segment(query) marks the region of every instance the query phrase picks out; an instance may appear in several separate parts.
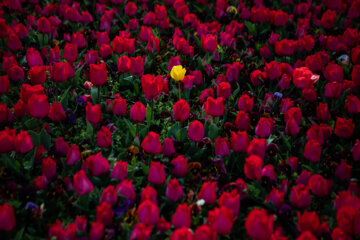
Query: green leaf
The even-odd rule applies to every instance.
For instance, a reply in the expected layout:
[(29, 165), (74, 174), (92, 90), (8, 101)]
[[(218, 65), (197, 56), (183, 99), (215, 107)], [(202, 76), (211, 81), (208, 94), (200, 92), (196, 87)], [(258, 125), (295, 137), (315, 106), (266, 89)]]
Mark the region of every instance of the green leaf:
[(46, 129), (42, 129), (42, 130), (39, 135), (39, 144), (44, 146), (46, 149), (50, 150), (51, 144), (51, 136), (44, 130)]
[(133, 138), (134, 137), (136, 136), (136, 128), (128, 119), (124, 119), (125, 123), (127, 126)]
[(72, 87), (70, 87), (66, 89), (64, 93), (61, 97), (60, 102), (61, 103), (63, 108), (65, 109), (63, 110), (66, 110), (68, 106), (68, 102), (69, 96), (68, 94), (71, 88)]
[(35, 127), (39, 124), (37, 124), (37, 120), (34, 118), (32, 118), (28, 120), (24, 123), (27, 128), (28, 129), (32, 129), (37, 128)]
[(149, 128), (152, 123), (151, 121), (152, 117), (151, 115), (152, 115), (151, 107), (148, 103), (146, 109), (146, 118), (148, 126)]
[(219, 130), (217, 126), (213, 124), (212, 123), (209, 127), (209, 131), (208, 133), (210, 138), (213, 140), (218, 136), (218, 130)]
[(143, 171), (144, 175), (147, 176), (149, 172), (149, 167), (142, 162), (139, 164), (141, 164)]
[(21, 240), (22, 239), (25, 228), (26, 227), (22, 227), (17, 233), (15, 236), (14, 240)]
[(28, 133), (31, 137), (33, 142), (34, 147), (35, 146), (39, 146), (40, 142), (39, 134), (38, 134), (35, 132), (31, 130), (29, 130)]
[(176, 134), (176, 139), (179, 141), (184, 141), (186, 137), (187, 133), (187, 129), (185, 128), (181, 128), (183, 129), (179, 129)]
[(92, 126), (87, 120), (87, 123), (86, 134), (88, 138), (92, 138), (94, 131)]
[(91, 90), (91, 94), (92, 100), (93, 100), (95, 104), (99, 103), (99, 99), (97, 98), (99, 98), (99, 94), (98, 93), (99, 89), (95, 87), (92, 87)]
[(168, 133), (168, 137), (175, 137), (177, 132), (178, 132), (179, 128), (180, 128), (179, 123), (180, 122), (176, 122), (169, 130)]
[(255, 24), (254, 24), (249, 21), (245, 21), (245, 25), (248, 29), (250, 34), (253, 35), (257, 35), (257, 32)]

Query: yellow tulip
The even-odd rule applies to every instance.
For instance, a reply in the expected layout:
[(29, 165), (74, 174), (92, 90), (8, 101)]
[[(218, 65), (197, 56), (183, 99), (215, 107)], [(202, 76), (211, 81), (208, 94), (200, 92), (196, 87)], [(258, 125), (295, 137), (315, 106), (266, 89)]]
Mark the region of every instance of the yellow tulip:
[(177, 66), (173, 66), (170, 73), (171, 77), (176, 81), (182, 81), (184, 78), (186, 71), (186, 69), (181, 66), (183, 65), (175, 65)]

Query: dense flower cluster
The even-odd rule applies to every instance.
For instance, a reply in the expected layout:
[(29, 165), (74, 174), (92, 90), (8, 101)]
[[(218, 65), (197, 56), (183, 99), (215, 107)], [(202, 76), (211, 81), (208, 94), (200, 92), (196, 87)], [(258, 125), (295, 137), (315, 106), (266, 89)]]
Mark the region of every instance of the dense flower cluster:
[(61, 240), (90, 239), (183, 239), (252, 239), (256, 240), (317, 239), (347, 240), (360, 238), (360, 189), (358, 184), (360, 162), (360, 0), (253, 0), (107, 0), (87, 1), (65, 0), (5, 0), (0, 3), (0, 223), (1, 239), (57, 239)]

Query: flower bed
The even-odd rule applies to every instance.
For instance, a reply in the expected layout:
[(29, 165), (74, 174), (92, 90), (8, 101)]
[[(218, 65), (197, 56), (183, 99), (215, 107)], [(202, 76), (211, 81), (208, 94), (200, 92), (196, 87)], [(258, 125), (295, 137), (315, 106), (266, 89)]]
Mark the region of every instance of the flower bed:
[(0, 163), (0, 223), (1, 239), (171, 239), (252, 239), (259, 240), (292, 239), (332, 239), (337, 240), (358, 239), (360, 232), (360, 205), (358, 179), (360, 172), (360, 102), (359, 97), (360, 75), (360, 0), (344, 0), (300, 1), (284, 0), (266, 1), (204, 0), (126, 1), (122, 0), (74, 1), (5, 0), (0, 3)]

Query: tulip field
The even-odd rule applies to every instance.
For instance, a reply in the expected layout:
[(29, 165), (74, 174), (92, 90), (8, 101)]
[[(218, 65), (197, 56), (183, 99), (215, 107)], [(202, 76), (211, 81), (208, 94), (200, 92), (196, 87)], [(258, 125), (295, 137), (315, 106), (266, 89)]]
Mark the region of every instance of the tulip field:
[(156, 239), (181, 240), (251, 239), (256, 240), (343, 240), (360, 239), (360, 0), (23, 0), (1, 0), (0, 8), (0, 240), (92, 240), (111, 239), (152, 240)]

